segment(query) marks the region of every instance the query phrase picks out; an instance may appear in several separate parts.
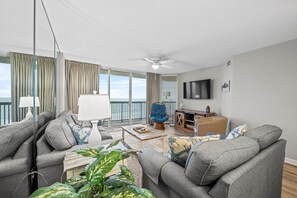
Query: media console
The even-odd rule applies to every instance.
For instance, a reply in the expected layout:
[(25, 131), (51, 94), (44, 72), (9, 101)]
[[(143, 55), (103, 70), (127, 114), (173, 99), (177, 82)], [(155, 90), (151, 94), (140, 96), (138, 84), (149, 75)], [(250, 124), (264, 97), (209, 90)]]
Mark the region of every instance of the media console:
[(214, 112), (207, 113), (204, 111), (200, 111), (184, 109), (180, 109), (182, 110), (176, 110), (175, 113), (175, 129), (182, 131), (187, 133), (194, 134), (194, 127), (196, 122), (198, 122), (199, 118), (204, 117), (216, 116)]

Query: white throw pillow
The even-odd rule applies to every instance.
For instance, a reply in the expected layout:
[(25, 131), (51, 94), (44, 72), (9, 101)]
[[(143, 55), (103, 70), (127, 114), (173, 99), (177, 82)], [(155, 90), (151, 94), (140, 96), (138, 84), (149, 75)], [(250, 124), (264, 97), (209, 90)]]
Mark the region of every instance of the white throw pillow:
[(233, 129), (228, 135), (226, 139), (234, 139), (240, 136), (242, 136), (246, 131), (247, 133), (247, 124), (245, 124), (240, 126), (239, 126)]

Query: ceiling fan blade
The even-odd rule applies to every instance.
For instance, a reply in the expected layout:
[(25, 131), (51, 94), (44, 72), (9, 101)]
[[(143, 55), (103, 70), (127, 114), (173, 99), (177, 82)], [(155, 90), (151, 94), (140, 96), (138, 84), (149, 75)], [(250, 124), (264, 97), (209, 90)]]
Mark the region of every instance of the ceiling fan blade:
[(168, 65), (163, 65), (162, 63), (161, 67), (171, 69), (173, 69), (173, 67)]
[(168, 60), (163, 60), (159, 62), (162, 64), (167, 64), (174, 63), (176, 61), (172, 59), (166, 59)]
[(143, 58), (143, 60), (144, 60), (151, 63), (156, 63), (154, 61), (149, 58)]

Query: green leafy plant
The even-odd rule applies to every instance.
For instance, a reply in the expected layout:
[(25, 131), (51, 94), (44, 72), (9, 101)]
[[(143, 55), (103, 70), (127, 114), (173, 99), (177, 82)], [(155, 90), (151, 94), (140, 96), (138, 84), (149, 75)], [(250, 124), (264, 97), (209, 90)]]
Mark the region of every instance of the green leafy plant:
[(118, 140), (113, 142), (105, 148), (101, 146), (97, 148), (86, 148), (73, 151), (85, 157), (92, 157), (97, 159), (93, 163), (87, 166), (81, 176), (68, 179), (64, 184), (60, 183), (56, 183), (48, 187), (44, 187), (37, 190), (29, 197), (32, 198), (105, 198), (118, 198), (127, 197), (150, 198), (155, 198), (151, 191), (143, 188), (136, 187), (134, 184), (135, 180), (130, 170), (126, 166), (122, 165), (120, 167), (120, 172), (109, 177), (107, 175), (119, 161), (128, 157), (137, 151), (129, 149), (125, 150), (109, 149), (118, 144), (122, 140)]

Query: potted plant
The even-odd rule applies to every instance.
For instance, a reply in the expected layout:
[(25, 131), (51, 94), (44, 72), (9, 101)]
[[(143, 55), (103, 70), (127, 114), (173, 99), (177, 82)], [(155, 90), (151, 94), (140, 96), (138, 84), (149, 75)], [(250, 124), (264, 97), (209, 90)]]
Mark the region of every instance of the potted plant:
[(135, 180), (130, 170), (126, 166), (122, 165), (120, 167), (120, 172), (109, 177), (107, 175), (117, 163), (117, 162), (126, 158), (137, 151), (129, 149), (125, 150), (109, 149), (118, 144), (122, 140), (118, 140), (113, 142), (105, 148), (104, 147), (79, 149), (74, 152), (83, 156), (96, 158), (96, 160), (91, 164), (87, 166), (81, 176), (72, 178), (66, 181), (65, 184), (59, 182), (47, 187), (40, 188), (31, 194), (30, 198), (50, 198), (54, 197), (67, 198), (113, 198), (128, 197), (151, 198), (155, 198), (151, 191), (143, 188), (136, 187), (134, 184)]

